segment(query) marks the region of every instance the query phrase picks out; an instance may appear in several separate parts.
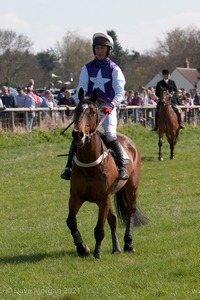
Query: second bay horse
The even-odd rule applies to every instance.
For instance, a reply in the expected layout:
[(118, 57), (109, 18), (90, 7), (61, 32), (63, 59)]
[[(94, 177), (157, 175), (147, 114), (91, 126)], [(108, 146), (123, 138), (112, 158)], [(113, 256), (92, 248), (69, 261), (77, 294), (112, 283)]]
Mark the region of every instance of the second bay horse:
[(170, 146), (170, 159), (174, 159), (174, 149), (178, 139), (179, 135), (180, 128), (179, 125), (177, 115), (171, 105), (170, 100), (170, 95), (168, 91), (164, 89), (161, 93), (160, 98), (160, 106), (158, 118), (158, 133), (159, 139), (158, 143), (159, 149), (158, 158), (159, 160), (163, 160), (162, 154), (163, 138), (164, 134), (166, 134), (167, 139)]
[(141, 157), (138, 148), (129, 138), (122, 134), (118, 134), (118, 138), (128, 157), (126, 166), (129, 176), (128, 180), (117, 180), (118, 176), (118, 170), (116, 163), (103, 134), (98, 131), (100, 121), (98, 108), (95, 103), (97, 99), (97, 93), (95, 89), (91, 98), (85, 99), (82, 87), (79, 92), (79, 103), (75, 109), (74, 114), (74, 128), (72, 133), (73, 141), (77, 147), (76, 153), (73, 160), (71, 179), (69, 205), (69, 213), (66, 221), (71, 233), (78, 255), (82, 257), (88, 256), (90, 252), (89, 247), (84, 243), (78, 228), (76, 216), (83, 203), (86, 201), (96, 203), (99, 209), (97, 223), (94, 229), (94, 235), (96, 242), (94, 252), (94, 256), (97, 260), (101, 257), (102, 249), (102, 242), (104, 238), (104, 226), (107, 219), (110, 227), (112, 240), (112, 253), (119, 253), (121, 250), (116, 230), (116, 218), (112, 206), (112, 194), (115, 194), (116, 205), (118, 217), (126, 226), (124, 237), (124, 251), (132, 252), (136, 251), (132, 242), (134, 225), (147, 224), (148, 220), (139, 210), (137, 204), (137, 198), (140, 176)]

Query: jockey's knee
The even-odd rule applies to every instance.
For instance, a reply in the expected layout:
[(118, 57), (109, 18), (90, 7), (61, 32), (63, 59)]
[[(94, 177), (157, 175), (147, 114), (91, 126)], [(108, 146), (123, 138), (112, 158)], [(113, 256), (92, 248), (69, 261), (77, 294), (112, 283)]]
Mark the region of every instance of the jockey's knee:
[(106, 138), (109, 143), (110, 143), (116, 140), (117, 138), (116, 134), (110, 133), (105, 133)]

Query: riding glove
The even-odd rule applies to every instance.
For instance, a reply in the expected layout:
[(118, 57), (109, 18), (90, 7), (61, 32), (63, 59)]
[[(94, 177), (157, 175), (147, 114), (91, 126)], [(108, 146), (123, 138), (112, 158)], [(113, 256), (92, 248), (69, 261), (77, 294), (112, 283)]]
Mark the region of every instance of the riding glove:
[(102, 112), (105, 114), (110, 114), (114, 108), (115, 107), (113, 103), (112, 102), (107, 105), (108, 106), (103, 107)]

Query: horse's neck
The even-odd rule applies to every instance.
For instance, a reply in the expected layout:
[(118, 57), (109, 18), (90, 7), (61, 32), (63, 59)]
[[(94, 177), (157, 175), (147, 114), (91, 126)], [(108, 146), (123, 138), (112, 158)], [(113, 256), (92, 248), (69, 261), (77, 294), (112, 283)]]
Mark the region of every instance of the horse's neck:
[(92, 162), (98, 159), (99, 157), (103, 152), (105, 147), (102, 140), (99, 135), (100, 134), (94, 133), (90, 140), (83, 145), (79, 147), (77, 147), (77, 151), (76, 154), (79, 161), (86, 163)]
[(163, 103), (161, 106), (161, 110), (165, 111), (165, 112), (170, 110), (171, 109), (171, 105), (167, 102)]
[(164, 120), (168, 119), (166, 120), (172, 120), (170, 119), (174, 117), (174, 115), (176, 115), (170, 103), (165, 103), (165, 105), (162, 105), (161, 109), (159, 114), (162, 119)]

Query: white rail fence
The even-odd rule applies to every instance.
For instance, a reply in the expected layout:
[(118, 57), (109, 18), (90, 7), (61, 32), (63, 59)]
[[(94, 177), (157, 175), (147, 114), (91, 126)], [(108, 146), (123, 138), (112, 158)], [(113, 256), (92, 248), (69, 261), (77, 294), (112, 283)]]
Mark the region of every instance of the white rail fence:
[[(7, 108), (3, 111), (0, 111), (0, 130), (14, 130), (17, 128), (23, 128), (28, 130), (28, 117), (30, 112), (35, 112), (33, 127), (41, 128), (45, 126), (51, 128), (51, 129), (57, 126), (63, 127), (67, 125), (72, 121), (73, 117), (73, 113), (74, 107), (62, 106), (50, 109), (48, 108), (36, 108), (31, 110), (28, 108)], [(149, 126), (153, 127), (155, 120), (155, 114), (156, 106), (123, 106), (117, 109), (118, 122), (121, 124), (132, 123), (139, 123), (144, 126)], [(184, 122), (187, 123), (196, 125), (200, 124), (200, 105), (190, 106), (191, 107), (180, 106), (183, 112)]]

